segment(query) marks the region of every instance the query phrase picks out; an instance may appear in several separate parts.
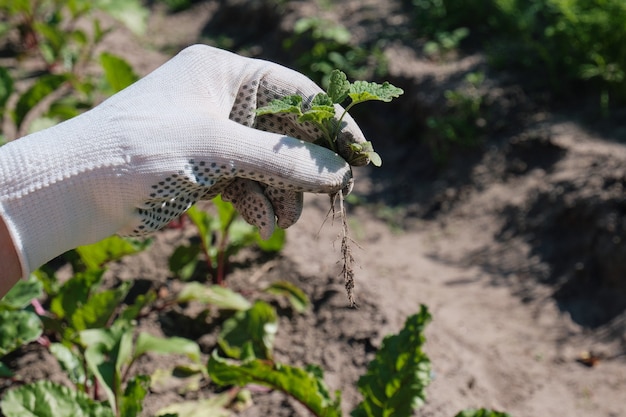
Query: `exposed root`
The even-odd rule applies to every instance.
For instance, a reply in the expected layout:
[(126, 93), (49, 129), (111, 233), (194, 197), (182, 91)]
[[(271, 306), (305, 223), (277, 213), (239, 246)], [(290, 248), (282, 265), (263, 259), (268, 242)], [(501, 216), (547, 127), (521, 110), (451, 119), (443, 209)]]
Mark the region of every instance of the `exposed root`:
[(351, 307), (358, 307), (353, 293), (354, 287), (354, 268), (355, 260), (352, 254), (351, 242), (353, 242), (349, 235), (349, 230), (346, 211), (344, 203), (344, 197), (342, 191), (334, 194), (330, 195), (331, 203), (331, 208), (330, 210), (334, 219), (336, 211), (335, 203), (338, 199), (339, 207), (339, 214), (342, 223), (341, 242), (342, 269), (341, 273), (344, 279), (345, 287), (347, 293), (347, 297)]

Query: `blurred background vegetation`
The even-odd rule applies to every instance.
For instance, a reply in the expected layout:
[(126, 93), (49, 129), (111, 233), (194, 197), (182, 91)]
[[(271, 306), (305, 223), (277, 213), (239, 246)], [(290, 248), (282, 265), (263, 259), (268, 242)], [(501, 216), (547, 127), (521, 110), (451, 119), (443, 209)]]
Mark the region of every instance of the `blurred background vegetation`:
[[(317, 7), (325, 13), (299, 19), (271, 39), (276, 50), (271, 55), (323, 84), (332, 69), (339, 68), (353, 79), (384, 79), (388, 73), (384, 48), (397, 39), (414, 47), (419, 55), (434, 62), (444, 62), (460, 55), (479, 51), (486, 57), (490, 71), (516, 74), (528, 94), (540, 93), (552, 100), (568, 103), (584, 98), (593, 102), (598, 116), (608, 118), (612, 110), (626, 104), (626, 2), (618, 0), (399, 0), (409, 24), (402, 29), (388, 26), (368, 40), (357, 39), (331, 12), (341, 9), (341, 4), (320, 0)], [(95, 53), (104, 38), (122, 26), (139, 36), (144, 33), (150, 11), (159, 5), (172, 14), (182, 12), (201, 2), (194, 0), (156, 0), (151, 2), (112, 0), (89, 1), (85, 0), (1, 0), (0, 47), (3, 64), (0, 68), (0, 110), (4, 115), (2, 138), (11, 139), (71, 117), (135, 80), (136, 76), (128, 63), (111, 53)], [(485, 125), (494, 121), (489, 119), (488, 104), (480, 88), (484, 73), (468, 75), (463, 87), (445, 93), (446, 105), (439, 113), (424, 118), (421, 128), (437, 134), (424, 136), (431, 146), (435, 158), (444, 159), (450, 144), (477, 145), (487, 131)], [(260, 38), (253, 33), (277, 31), (271, 18), (280, 16), (292, 2), (285, 0), (221, 1), (213, 26), (201, 41), (254, 56), (253, 46)], [(246, 20), (233, 19), (235, 9), (249, 11)]]

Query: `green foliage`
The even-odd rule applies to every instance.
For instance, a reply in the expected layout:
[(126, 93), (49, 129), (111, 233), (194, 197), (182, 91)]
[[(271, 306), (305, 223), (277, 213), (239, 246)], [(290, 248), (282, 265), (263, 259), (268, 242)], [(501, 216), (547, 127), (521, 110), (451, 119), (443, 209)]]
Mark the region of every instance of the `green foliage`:
[[(33, 315), (40, 328), (43, 320), (48, 335), (54, 334), (59, 343), (51, 343), (49, 349), (78, 390), (87, 392), (95, 379), (105, 393), (113, 415), (133, 417), (139, 414), (144, 396), (148, 393), (149, 378), (141, 375), (130, 376), (129, 371), (135, 361), (146, 353), (185, 355), (196, 364), (200, 364), (200, 351), (198, 345), (190, 340), (176, 337), (162, 338), (143, 333), (135, 334), (133, 321), (144, 306), (154, 300), (154, 296), (147, 294), (136, 296), (134, 304), (127, 305), (123, 303), (133, 282), (126, 281), (114, 288), (104, 288), (102, 280), (106, 264), (145, 249), (148, 245), (114, 237), (92, 245), (77, 248), (73, 259), (74, 275), (63, 283), (57, 286), (55, 276), (41, 273), (37, 276), (45, 277), (49, 300), (50, 311), (40, 319)], [(36, 295), (41, 286), (23, 284), (20, 292), (4, 303), (19, 306), (28, 300), (27, 294)]]
[(424, 46), (424, 53), (431, 57), (445, 57), (445, 55), (457, 50), (462, 40), (469, 36), (469, 29), (463, 27), (459, 27), (450, 32), (444, 31), (440, 31), (434, 34), (435, 39), (427, 42)]
[(39, 77), (33, 84), (18, 100), (13, 114), (15, 123), (17, 126), (21, 126), (30, 110), (33, 108), (46, 97), (61, 87), (68, 79), (68, 74), (62, 74), (58, 75), (54, 74), (50, 74)]
[(436, 42), (462, 28), (469, 30), (488, 52), (491, 63), (498, 68), (509, 68), (526, 71), (537, 87), (548, 88), (554, 93), (561, 95), (578, 95), (586, 90), (600, 95), (603, 112), (608, 111), (609, 95), (618, 103), (626, 102), (626, 43), (622, 42), (626, 35), (626, 2), (619, 0), (534, 0), (530, 1), (514, 0), (412, 0), (415, 25), (418, 35)]
[(0, 112), (3, 112), (6, 104), (9, 98), (14, 90), (14, 81), (9, 71), (5, 67), (0, 67)]
[(39, 298), (43, 295), (43, 287), (41, 282), (31, 276), (29, 280), (22, 280), (18, 281), (4, 297), (0, 299), (0, 311), (11, 310), (19, 310), (28, 306), (32, 300)]
[(89, 270), (89, 271), (77, 273), (60, 287), (59, 292), (51, 297), (50, 304), (50, 311), (54, 314), (54, 318), (47, 322), (50, 328), (60, 329), (64, 340), (72, 342), (80, 331), (88, 329), (103, 327), (112, 320), (122, 301), (126, 296), (132, 283), (128, 282), (123, 283), (117, 288), (100, 290), (101, 280), (105, 270)]
[(264, 360), (253, 358), (238, 362), (222, 358), (214, 351), (208, 362), (208, 370), (214, 382), (223, 385), (233, 385), (244, 386), (248, 384), (260, 384), (287, 393), (307, 407), (314, 415), (328, 417), (341, 416), (340, 399), (338, 395), (333, 399), (323, 379), (323, 374), (320, 368), (311, 366), (304, 369), (274, 363)]
[[(84, 359), (90, 372), (93, 374), (105, 391), (110, 405), (113, 410), (130, 410), (141, 411), (141, 403), (147, 392), (150, 381), (149, 377), (140, 375), (130, 378), (123, 389), (124, 378), (136, 360), (147, 353), (166, 354), (183, 354), (196, 363), (200, 363), (200, 350), (198, 344), (188, 339), (175, 337), (167, 338), (156, 337), (146, 333), (141, 332), (133, 342), (133, 331), (134, 327), (131, 322), (122, 319), (114, 322), (110, 327), (84, 330), (79, 334), (79, 345), (84, 353)], [(133, 416), (138, 414), (117, 413), (123, 416), (126, 415)]]
[(126, 256), (133, 255), (141, 252), (147, 248), (153, 242), (149, 239), (141, 242), (128, 239), (113, 235), (94, 244), (86, 245), (81, 246), (75, 249), (81, 264), (75, 263), (74, 266), (77, 269), (82, 269), (83, 267), (89, 270), (96, 270), (102, 268), (108, 263), (119, 260)]
[(426, 137), (433, 156), (437, 162), (442, 164), (446, 162), (452, 147), (459, 146), (469, 148), (478, 146), (483, 143), (487, 124), (487, 111), (483, 94), (479, 88), (483, 81), (484, 73), (471, 73), (466, 76), (466, 87), (455, 90), (446, 90), (444, 94), (446, 101), (446, 109), (440, 114), (428, 117), (426, 123), (429, 130)]
[(8, 391), (0, 402), (0, 408), (6, 417), (114, 417), (112, 410), (99, 402), (90, 399), (85, 393), (48, 381), (40, 381), (35, 383), (22, 386)]
[(323, 85), (327, 84), (331, 73), (335, 69), (339, 69), (346, 73), (352, 78), (363, 78), (373, 71), (380, 76), (386, 73), (386, 63), (379, 47), (367, 48), (353, 44), (349, 30), (340, 24), (318, 17), (302, 18), (295, 23), (293, 30), (293, 35), (283, 42), (283, 48), (297, 56), (296, 63), (300, 70), (314, 80)]
[(105, 77), (112, 89), (113, 94), (120, 91), (138, 80), (138, 76), (134, 72), (129, 64), (121, 58), (110, 53), (104, 52), (100, 54), (100, 62), (104, 71)]
[[(329, 85), (326, 93), (318, 93), (313, 99), (309, 107), (305, 108), (302, 97), (298, 95), (293, 95), (273, 100), (270, 104), (255, 111), (258, 116), (277, 114), (294, 114), (301, 123), (309, 122), (318, 127), (324, 136), (318, 143), (338, 153), (338, 137), (340, 133), (343, 119), (350, 109), (356, 105), (371, 100), (387, 102), (403, 94), (403, 90), (394, 86), (387, 82), (380, 84), (372, 82), (362, 81), (349, 82), (345, 73), (335, 68), (329, 76)], [(375, 165), (379, 167), (382, 163), (381, 157), (373, 150), (372, 142), (366, 142), (362, 144), (352, 144), (347, 160), (351, 164), (363, 159), (368, 159)], [(349, 99), (342, 114), (336, 119), (334, 104), (342, 104)]]
[(28, 311), (0, 311), (0, 357), (1, 357), (25, 344), (37, 339), (42, 334), (42, 326), (36, 314)]
[(302, 290), (292, 283), (285, 281), (276, 281), (269, 285), (264, 291), (270, 294), (286, 296), (294, 310), (299, 313), (303, 313), (309, 307), (310, 302), (306, 294)]
[[(41, 297), (43, 292), (41, 283), (32, 277), (28, 280), (20, 280), (15, 285), (0, 301), (0, 358), (26, 344), (38, 339), (42, 333), (42, 325), (37, 315), (31, 311), (25, 310), (30, 304), (32, 300)], [(12, 376), (12, 372), (0, 361), (0, 377), (8, 377)]]
[(169, 267), (172, 272), (185, 281), (190, 280), (196, 273), (200, 255), (204, 255), (211, 275), (216, 283), (221, 284), (226, 276), (229, 260), (245, 247), (255, 246), (266, 253), (274, 253), (280, 251), (284, 245), (286, 236), (284, 230), (276, 229), (272, 236), (267, 240), (263, 240), (260, 236), (258, 230), (241, 219), (231, 203), (225, 202), (218, 195), (212, 201), (217, 213), (213, 215), (194, 206), (187, 211), (186, 215), (198, 229), (200, 242), (178, 247), (169, 259)]
[[(227, 357), (220, 356), (217, 350), (213, 351), (207, 366), (208, 372), (214, 382), (219, 385), (243, 387), (250, 384), (262, 385), (282, 392), (297, 400), (315, 416), (341, 416), (340, 391), (332, 396), (323, 379), (323, 370), (314, 364), (299, 368), (275, 362), (271, 357), (272, 343), (266, 342), (267, 338), (273, 338), (275, 331), (275, 318), (269, 305), (259, 302), (248, 310), (241, 311), (224, 325), (219, 344)], [(407, 319), (403, 328), (398, 334), (385, 337), (380, 348), (368, 366), (367, 371), (359, 380), (357, 385), (363, 399), (350, 414), (355, 417), (407, 417), (424, 404), (426, 398), (425, 389), (430, 382), (431, 366), (429, 358), (423, 350), (425, 340), (424, 331), (431, 318), (426, 306), (422, 305), (420, 311)], [(511, 417), (506, 414), (483, 409), (479, 410), (465, 410), (455, 417)]]
[(74, 0), (80, 3), (78, 7), (87, 7), (92, 4), (93, 10), (101, 10), (122, 22), (125, 26), (136, 34), (143, 34), (146, 28), (149, 12), (142, 4), (140, 0), (98, 0), (94, 1), (84, 0)]
[[(5, 41), (8, 50), (15, 51), (14, 59), (20, 60), (26, 55), (33, 64), (38, 77), (33, 77), (18, 65), (0, 69), (0, 110), (10, 113), (18, 137), (38, 129), (52, 125), (76, 115), (82, 110), (89, 108), (100, 99), (122, 88), (137, 78), (124, 60), (109, 53), (103, 53), (99, 60), (108, 84), (103, 83), (98, 75), (85, 69), (96, 61), (95, 52), (97, 47), (115, 26), (103, 27), (102, 13), (110, 15), (122, 25), (139, 34), (145, 30), (148, 13), (139, 0), (75, 0), (68, 2), (49, 0), (38, 1), (30, 0), (15, 1), (11, 0), (0, 0), (0, 15), (4, 16), (0, 30), (0, 38)], [(20, 94), (15, 105), (5, 108), (12, 94)], [(25, 83), (28, 88), (18, 93), (13, 86), (17, 83)]]
[[(260, 341), (273, 334), (274, 329), (267, 330), (267, 324), (272, 322), (269, 306), (257, 304), (248, 311), (224, 325), (224, 331), (229, 334), (229, 348), (222, 351), (229, 357), (221, 357), (216, 349), (210, 357), (207, 368), (212, 380), (219, 385), (233, 385), (242, 387), (251, 384), (263, 385), (283, 392), (300, 402), (315, 416), (341, 416), (340, 391), (332, 397), (323, 379), (323, 372), (319, 367), (312, 365), (300, 368), (274, 362), (266, 349), (271, 349), (271, 345)], [(425, 341), (424, 333), (426, 325), (432, 320), (426, 307), (422, 305), (420, 312), (408, 318), (403, 329), (396, 335), (386, 336), (380, 349), (357, 384), (363, 399), (350, 415), (376, 417), (383, 416), (408, 417), (425, 402), (425, 388), (429, 384), (431, 368), (429, 359), (422, 349)], [(485, 413), (484, 417), (505, 417)], [(257, 312), (255, 306), (263, 306)], [(240, 349), (231, 349), (236, 345)]]
[(278, 327), (278, 319), (274, 308), (262, 301), (257, 301), (249, 309), (237, 312), (234, 316), (225, 321), (218, 339), (218, 343), (221, 349), (225, 352), (227, 356), (236, 359), (241, 359), (245, 351), (251, 352), (255, 358), (264, 359), (271, 359), (274, 340)]
[(251, 303), (241, 295), (225, 287), (218, 285), (213, 285), (209, 286), (196, 282), (191, 282), (183, 285), (176, 298), (176, 302), (183, 303), (193, 301), (197, 301), (211, 305), (221, 309), (239, 311), (247, 310), (251, 307)]
[(425, 388), (429, 384), (431, 367), (429, 359), (422, 349), (425, 339), (424, 334), (425, 326), (431, 321), (431, 317), (426, 307), (422, 305), (420, 312), (408, 318), (403, 329), (397, 335), (387, 336), (384, 340), (373, 361), (369, 364), (366, 374), (360, 377), (357, 385), (363, 397), (363, 401), (358, 405), (351, 415), (355, 417), (377, 417), (382, 416), (393, 417), (410, 416), (414, 410), (422, 406), (425, 401)]
[(13, 373), (6, 365), (1, 362), (0, 363), (0, 378), (9, 378), (13, 377)]
[(120, 416), (129, 417), (139, 416), (143, 408), (143, 400), (149, 391), (150, 383), (150, 377), (143, 375), (139, 375), (129, 379), (126, 386), (124, 393), (121, 399), (119, 412)]

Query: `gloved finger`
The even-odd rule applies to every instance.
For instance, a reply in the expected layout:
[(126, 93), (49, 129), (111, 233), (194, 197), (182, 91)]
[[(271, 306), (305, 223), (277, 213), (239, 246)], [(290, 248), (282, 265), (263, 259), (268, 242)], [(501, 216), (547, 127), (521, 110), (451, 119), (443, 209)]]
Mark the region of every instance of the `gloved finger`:
[(235, 208), (248, 223), (258, 227), (262, 238), (267, 239), (273, 234), (275, 222), (280, 228), (285, 229), (296, 223), (301, 214), (303, 206), (303, 193), (269, 187), (250, 180), (240, 178), (232, 182), (222, 193), (222, 199), (232, 203)]
[(280, 228), (285, 229), (296, 223), (300, 216), (303, 208), (303, 195), (302, 193), (290, 190), (284, 190), (269, 186), (267, 186), (264, 193), (274, 209), (277, 220), (277, 224)]
[[(207, 161), (195, 174), (199, 178), (244, 178), (260, 182), (278, 189), (300, 192), (309, 192), (329, 194), (343, 190), (352, 181), (352, 173), (349, 165), (337, 154), (325, 148), (287, 136), (248, 128), (229, 120), (201, 120), (191, 117), (195, 126), (186, 133), (198, 138), (189, 138), (187, 144), (189, 153), (195, 161)], [(169, 146), (175, 146), (168, 142), (160, 150), (161, 158), (177, 158), (176, 150), (172, 148), (172, 156), (168, 155)]]
[(260, 235), (264, 240), (269, 239), (274, 230), (275, 222), (275, 215), (272, 205), (264, 193), (262, 188), (257, 182), (244, 179), (237, 179), (224, 189), (222, 193), (222, 198), (224, 201), (231, 202), (240, 215), (250, 224), (259, 228)]

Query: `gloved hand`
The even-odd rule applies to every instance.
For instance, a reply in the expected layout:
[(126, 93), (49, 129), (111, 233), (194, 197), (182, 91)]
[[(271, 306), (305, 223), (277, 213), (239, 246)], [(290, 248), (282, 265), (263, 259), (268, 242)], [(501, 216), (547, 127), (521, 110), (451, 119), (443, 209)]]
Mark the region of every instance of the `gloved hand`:
[[(329, 193), (349, 190), (352, 183), (351, 169), (344, 159), (330, 150), (308, 143), (319, 138), (313, 127), (297, 124), (291, 116), (255, 116), (255, 109), (282, 95), (299, 94), (309, 100), (321, 90), (309, 79), (298, 73), (273, 63), (243, 57), (207, 46), (197, 45), (188, 48), (149, 75), (84, 114), (51, 128), (14, 141), (0, 148), (0, 213), (8, 227), (20, 257), (23, 275), (65, 251), (80, 245), (95, 242), (112, 234), (141, 235), (160, 229), (199, 200), (212, 198), (220, 193), (235, 206), (247, 221), (259, 227), (263, 238), (271, 235), (276, 220), (285, 229), (298, 219), (302, 206), (302, 192)], [(365, 140), (356, 123), (348, 116), (342, 135), (344, 142), (361, 142)]]

